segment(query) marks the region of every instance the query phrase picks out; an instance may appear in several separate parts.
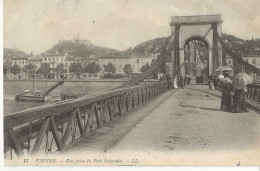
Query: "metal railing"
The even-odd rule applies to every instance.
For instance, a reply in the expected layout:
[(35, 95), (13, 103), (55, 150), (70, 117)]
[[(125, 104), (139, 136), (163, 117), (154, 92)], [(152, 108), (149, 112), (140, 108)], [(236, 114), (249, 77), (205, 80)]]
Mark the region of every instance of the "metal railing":
[[(59, 151), (63, 149), (68, 143), (74, 142), (77, 138), (86, 136), (89, 133), (94, 129), (101, 128), (104, 124), (113, 120), (129, 111), (161, 94), (169, 89), (169, 84), (165, 81), (159, 82), (122, 89), (112, 91), (87, 97), (83, 97), (34, 108), (9, 115), (4, 117), (4, 152), (7, 160), (7, 154), (10, 154), (12, 160), (12, 150), (17, 154), (13, 156), (17, 157), (27, 155), (29, 156), (39, 154), (39, 151), (45, 151), (46, 154), (51, 153), (53, 148)], [(71, 141), (68, 141), (69, 137), (71, 137)]]
[(253, 100), (257, 102), (260, 102), (260, 84), (250, 84), (248, 85), (247, 86), (247, 98)]

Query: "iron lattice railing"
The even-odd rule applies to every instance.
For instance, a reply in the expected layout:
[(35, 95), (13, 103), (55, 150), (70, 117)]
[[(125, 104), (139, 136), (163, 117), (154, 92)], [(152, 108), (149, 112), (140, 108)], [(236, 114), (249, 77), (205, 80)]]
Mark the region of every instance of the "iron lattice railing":
[[(125, 114), (142, 104), (150, 100), (169, 89), (168, 82), (158, 82), (146, 85), (137, 86), (129, 88), (115, 90), (100, 94), (95, 95), (88, 97), (83, 97), (64, 101), (23, 111), (12, 114), (4, 117), (4, 150), (6, 159), (27, 155), (35, 155), (45, 151), (45, 154), (48, 154), (55, 150), (61, 150), (69, 143), (74, 142), (77, 138), (86, 136), (89, 133), (94, 129), (98, 129), (108, 122), (112, 121), (120, 116)], [(13, 150), (16, 155), (12, 155)], [(72, 139), (69, 141), (69, 136)]]
[[(247, 86), (247, 98), (253, 100), (257, 102), (260, 102), (260, 84), (250, 84), (248, 85)], [(260, 106), (259, 107), (260, 109)]]

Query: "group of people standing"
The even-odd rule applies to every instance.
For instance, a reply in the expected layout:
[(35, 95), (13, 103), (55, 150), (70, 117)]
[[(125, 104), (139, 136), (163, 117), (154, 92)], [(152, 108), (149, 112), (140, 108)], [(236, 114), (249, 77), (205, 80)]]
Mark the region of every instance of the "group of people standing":
[(173, 88), (176, 89), (179, 87), (183, 89), (184, 89), (184, 85), (185, 87), (188, 83), (189, 85), (191, 80), (190, 77), (179, 75), (175, 75), (173, 79)]
[(184, 89), (184, 85), (185, 87), (188, 83), (189, 85), (191, 81), (191, 78), (188, 76), (176, 75), (172, 78), (173, 77), (168, 74), (166, 74), (165, 77), (168, 82), (169, 89), (178, 89), (179, 87), (183, 89)]
[[(234, 85), (232, 81), (228, 76), (230, 75), (227, 72), (223, 74), (225, 76), (219, 82), (219, 86), (222, 90), (221, 105), (221, 110), (223, 111), (239, 113), (248, 111), (246, 102), (245, 95), (246, 90), (245, 86), (242, 86), (238, 88), (235, 86)], [(233, 102), (232, 104), (231, 92), (233, 89), (235, 93), (234, 94)]]
[[(239, 113), (248, 111), (245, 97), (246, 95), (246, 90), (247, 92), (245, 85), (239, 86), (240, 87), (236, 86), (233, 82), (229, 77), (229, 72), (224, 72), (223, 74), (224, 78), (220, 79), (219, 79), (215, 76), (210, 76), (209, 79), (209, 89), (213, 90), (217, 87), (221, 88), (222, 90), (221, 105), (221, 109), (222, 111)], [(185, 86), (190, 83), (191, 79), (189, 76), (175, 75), (173, 79), (169, 76), (171, 75), (166, 75), (168, 82), (170, 88), (176, 89), (180, 87), (180, 88), (184, 89), (184, 85)], [(232, 100), (231, 96), (231, 91), (234, 90), (234, 96)]]

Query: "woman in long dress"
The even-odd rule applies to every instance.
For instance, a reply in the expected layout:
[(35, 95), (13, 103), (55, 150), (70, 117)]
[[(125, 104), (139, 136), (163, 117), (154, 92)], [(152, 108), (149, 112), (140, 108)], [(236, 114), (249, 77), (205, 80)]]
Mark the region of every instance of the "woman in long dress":
[(244, 85), (243, 87), (238, 89), (239, 88), (235, 88), (234, 98), (233, 103), (233, 109), (235, 113), (239, 113), (246, 112), (248, 111), (246, 102), (245, 95), (246, 89)]
[(213, 76), (209, 76), (208, 81), (209, 86), (209, 90), (215, 90), (215, 88), (213, 82)]
[(182, 75), (180, 75), (180, 86), (183, 90), (184, 88), (184, 79)]
[(232, 82), (228, 77), (229, 74), (228, 73), (224, 73), (224, 78), (220, 80), (220, 88), (222, 88), (221, 106), (221, 110), (224, 111), (230, 112), (232, 111), (231, 100), (231, 95), (230, 93), (232, 89)]
[(245, 90), (243, 89), (236, 89), (235, 92), (234, 97), (233, 108), (235, 113), (239, 113), (246, 112), (248, 111), (246, 102), (245, 97)]
[(174, 88), (177, 89), (178, 88), (177, 83), (177, 76), (175, 74), (174, 79)]

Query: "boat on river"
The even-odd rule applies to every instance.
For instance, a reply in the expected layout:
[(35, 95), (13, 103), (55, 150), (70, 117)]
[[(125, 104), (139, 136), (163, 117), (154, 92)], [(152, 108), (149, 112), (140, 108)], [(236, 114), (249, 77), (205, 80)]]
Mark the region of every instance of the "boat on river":
[(34, 90), (34, 79), (33, 82), (33, 89), (32, 93), (30, 90), (23, 90), (25, 91), (21, 94), (19, 94), (15, 96), (15, 100), (20, 101), (25, 101), (23, 100), (30, 101), (41, 101), (45, 102), (46, 101), (50, 101), (52, 99), (50, 95), (49, 97), (49, 93), (59, 86), (63, 84), (64, 84), (64, 79), (58, 82), (54, 85), (50, 87), (50, 88), (43, 92), (40, 90)]
[(52, 99), (51, 96), (43, 94), (41, 90), (36, 90), (32, 92), (29, 90), (24, 90), (24, 93), (23, 94), (19, 94), (15, 96), (15, 100), (22, 101), (41, 101), (43, 102), (48, 101)]

